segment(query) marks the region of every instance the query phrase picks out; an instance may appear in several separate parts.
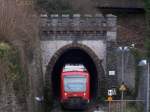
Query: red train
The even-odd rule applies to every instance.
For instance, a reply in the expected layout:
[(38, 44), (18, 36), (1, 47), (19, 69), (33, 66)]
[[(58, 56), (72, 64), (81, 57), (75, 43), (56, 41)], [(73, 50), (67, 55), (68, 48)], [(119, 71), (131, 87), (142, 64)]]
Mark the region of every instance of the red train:
[(84, 66), (82, 65), (65, 65), (63, 68), (61, 75), (61, 102), (64, 108), (75, 109), (82, 109), (86, 108), (86, 107), (90, 100), (90, 77), (88, 72)]

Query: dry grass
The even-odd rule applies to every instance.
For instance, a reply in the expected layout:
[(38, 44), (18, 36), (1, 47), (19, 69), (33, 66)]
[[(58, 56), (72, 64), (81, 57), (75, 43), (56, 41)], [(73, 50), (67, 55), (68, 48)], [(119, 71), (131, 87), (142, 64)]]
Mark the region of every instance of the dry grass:
[(16, 2), (16, 0), (0, 0), (0, 40), (5, 40), (11, 42), (17, 40), (17, 41), (26, 42), (34, 42), (36, 37), (38, 36), (38, 24), (39, 20), (35, 12), (32, 7), (22, 5), (18, 5)]

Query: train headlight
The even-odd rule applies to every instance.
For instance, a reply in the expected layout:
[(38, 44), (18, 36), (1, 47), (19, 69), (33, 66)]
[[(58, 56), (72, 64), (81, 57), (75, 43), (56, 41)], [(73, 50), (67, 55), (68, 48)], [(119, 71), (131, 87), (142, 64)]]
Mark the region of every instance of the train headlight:
[(86, 93), (82, 94), (85, 96), (86, 96)]
[(67, 95), (67, 93), (63, 93), (65, 94), (66, 97)]

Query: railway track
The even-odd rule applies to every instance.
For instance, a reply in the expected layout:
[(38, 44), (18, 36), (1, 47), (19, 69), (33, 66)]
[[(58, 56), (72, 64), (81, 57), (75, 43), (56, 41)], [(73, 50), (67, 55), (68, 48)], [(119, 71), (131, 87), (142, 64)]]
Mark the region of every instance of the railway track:
[[(53, 108), (51, 112), (94, 112), (95, 109), (96, 111), (96, 105), (89, 106), (86, 110), (81, 110), (83, 111), (79, 110), (66, 110), (62, 109), (60, 105), (58, 106), (57, 106), (54, 108)], [(107, 107), (101, 105), (100, 107), (99, 105), (100, 111), (100, 112), (106, 112), (107, 108)], [(106, 111), (104, 111), (104, 110), (105, 110)]]

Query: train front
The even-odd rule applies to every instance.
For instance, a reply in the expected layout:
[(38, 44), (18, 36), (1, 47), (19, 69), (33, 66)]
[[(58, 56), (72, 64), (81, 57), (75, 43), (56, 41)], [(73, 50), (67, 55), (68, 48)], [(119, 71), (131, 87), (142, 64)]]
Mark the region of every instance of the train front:
[(90, 85), (89, 74), (83, 65), (66, 65), (63, 69), (61, 76), (61, 102), (64, 108), (73, 109), (82, 109), (86, 108), (86, 107), (90, 100)]

